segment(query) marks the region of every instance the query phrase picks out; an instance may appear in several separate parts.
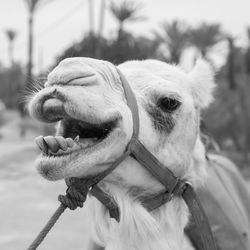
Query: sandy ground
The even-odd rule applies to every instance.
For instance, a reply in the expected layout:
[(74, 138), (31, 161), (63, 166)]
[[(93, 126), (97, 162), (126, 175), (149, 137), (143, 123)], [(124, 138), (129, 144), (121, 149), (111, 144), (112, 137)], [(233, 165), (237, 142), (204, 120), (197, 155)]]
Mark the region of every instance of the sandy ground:
[[(0, 131), (4, 136), (0, 141), (0, 236), (0, 250), (13, 250), (26, 249), (41, 229), (58, 206), (57, 195), (65, 193), (65, 186), (64, 182), (50, 182), (43, 179), (36, 171), (34, 165), (34, 161), (38, 154), (33, 138), (35, 134), (29, 133), (25, 139), (21, 139), (18, 134), (17, 123), (18, 119), (14, 119), (3, 127)], [(84, 208), (73, 211), (68, 210), (62, 216), (39, 249), (44, 250), (70, 250), (86, 249), (88, 234), (87, 222), (88, 220)]]

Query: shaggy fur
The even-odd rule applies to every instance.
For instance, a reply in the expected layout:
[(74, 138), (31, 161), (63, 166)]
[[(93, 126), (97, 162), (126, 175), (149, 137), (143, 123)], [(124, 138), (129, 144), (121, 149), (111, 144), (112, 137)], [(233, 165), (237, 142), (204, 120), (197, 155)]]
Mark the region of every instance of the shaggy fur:
[[(140, 121), (140, 129), (139, 138), (147, 148), (166, 166), (174, 172), (176, 176), (188, 179), (195, 187), (200, 185), (206, 176), (204, 147), (199, 138), (199, 113), (201, 109), (208, 106), (212, 99), (212, 90), (214, 86), (213, 75), (209, 65), (203, 61), (198, 61), (193, 71), (187, 74), (177, 67), (155, 60), (125, 62), (119, 67), (130, 83), (138, 101)], [(45, 88), (35, 95), (29, 105), (30, 112), (35, 118), (46, 121), (40, 108), (45, 98), (63, 96), (64, 108), (67, 114), (75, 119), (87, 121), (91, 123), (101, 123), (112, 117), (119, 118), (119, 124), (103, 142), (91, 149), (80, 149), (73, 154), (61, 157), (40, 157), (37, 161), (38, 170), (47, 179), (56, 180), (68, 177), (86, 177), (100, 172), (109, 167), (112, 162), (123, 152), (132, 134), (132, 119), (131, 112), (127, 106), (120, 80), (114, 65), (107, 62), (86, 58), (71, 58), (63, 61), (50, 73)], [(188, 209), (182, 199), (176, 198), (151, 213), (145, 210), (139, 201), (140, 195), (152, 195), (164, 190), (163, 186), (159, 183), (137, 162), (129, 157), (112, 173), (100, 183), (100, 187), (113, 196), (119, 205), (121, 217), (120, 224), (110, 218), (106, 208), (90, 196), (87, 202), (91, 218), (92, 236), (94, 242), (108, 250), (189, 250), (194, 249), (184, 233), (184, 228), (187, 224), (189, 219)], [(147, 107), (153, 107), (159, 109), (157, 105), (159, 98), (170, 97), (177, 100), (181, 103), (180, 107), (170, 114), (159, 111), (158, 117), (165, 117), (161, 119), (169, 120), (171, 115), (171, 130), (164, 133), (156, 129), (154, 125), (156, 117), (148, 112)], [(135, 188), (138, 192), (132, 192)]]

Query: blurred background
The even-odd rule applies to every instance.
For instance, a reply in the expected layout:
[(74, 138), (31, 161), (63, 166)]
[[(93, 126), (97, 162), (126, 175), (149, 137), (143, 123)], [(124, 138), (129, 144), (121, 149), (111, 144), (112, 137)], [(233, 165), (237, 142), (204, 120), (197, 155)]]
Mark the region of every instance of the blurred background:
[[(25, 100), (45, 83), (47, 74), (61, 60), (67, 57), (84, 56), (107, 60), (117, 64), (127, 60), (152, 58), (180, 65), (184, 70), (189, 71), (197, 58), (203, 57), (210, 62), (216, 73), (217, 88), (214, 103), (203, 115), (203, 129), (206, 135), (204, 139), (208, 147), (227, 156), (236, 162), (245, 177), (250, 177), (250, 21), (249, 13), (250, 2), (246, 0), (231, 1), (223, 0), (218, 1), (180, 0), (171, 1), (165, 0), (73, 0), (10, 0), (0, 2), (0, 222), (0, 249), (25, 249), (55, 209), (57, 205), (57, 194), (66, 192), (64, 182), (51, 183), (44, 180), (37, 174), (33, 165), (38, 152), (34, 145), (34, 138), (41, 134), (45, 135), (53, 133), (54, 125), (49, 126), (31, 120), (25, 110)], [(40, 249), (85, 249), (87, 237), (84, 210), (73, 212), (67, 212), (56, 226)]]

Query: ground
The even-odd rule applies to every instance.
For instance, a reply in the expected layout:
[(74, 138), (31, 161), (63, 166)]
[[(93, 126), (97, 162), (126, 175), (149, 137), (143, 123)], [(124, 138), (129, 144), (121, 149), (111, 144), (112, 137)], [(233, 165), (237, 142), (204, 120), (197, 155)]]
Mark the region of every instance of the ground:
[[(0, 140), (0, 217), (1, 224), (0, 231), (0, 249), (9, 250), (26, 249), (36, 236), (59, 205), (57, 198), (58, 194), (64, 194), (66, 186), (63, 181), (59, 182), (50, 182), (43, 179), (36, 171), (34, 165), (34, 161), (39, 153), (34, 142), (34, 138), (39, 135), (39, 131), (33, 128), (23, 139), (19, 135), (19, 131), (20, 119), (15, 112), (8, 112), (6, 119), (6, 123), (0, 128), (0, 132), (3, 136)], [(56, 250), (84, 250), (86, 247), (88, 234), (87, 221), (88, 220), (84, 208), (73, 211), (66, 210), (48, 236), (39, 248), (39, 250), (47, 250), (51, 249)]]
[[(34, 161), (39, 152), (36, 148), (34, 141), (35, 133), (31, 131), (24, 139), (19, 137), (18, 120), (17, 114), (11, 113), (11, 118), (0, 130), (3, 136), (0, 140), (0, 219), (1, 223), (0, 232), (0, 249), (9, 250), (26, 249), (59, 205), (57, 198), (58, 194), (65, 194), (65, 185), (63, 181), (59, 182), (50, 182), (43, 179), (36, 171), (34, 165)], [(87, 240), (87, 234), (86, 217), (84, 208), (73, 211), (67, 210), (62, 216), (59, 221), (39, 248), (41, 250), (49, 249), (60, 250), (72, 249), (77, 250), (82, 250), (86, 248)]]

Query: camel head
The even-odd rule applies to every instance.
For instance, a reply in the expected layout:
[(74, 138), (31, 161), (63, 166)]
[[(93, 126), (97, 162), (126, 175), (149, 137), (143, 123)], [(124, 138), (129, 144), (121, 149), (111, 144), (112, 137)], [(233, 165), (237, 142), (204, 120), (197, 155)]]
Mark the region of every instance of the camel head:
[[(57, 180), (70, 177), (89, 177), (97, 174), (108, 168), (124, 151), (131, 137), (133, 128), (131, 111), (127, 105), (119, 75), (114, 65), (109, 62), (87, 58), (71, 58), (63, 60), (49, 75), (44, 88), (34, 95), (29, 103), (29, 111), (34, 118), (46, 122), (58, 122), (56, 136), (38, 137), (37, 142), (42, 151), (42, 155), (37, 159), (37, 166), (40, 173), (49, 180)], [(127, 79), (133, 90), (137, 100), (139, 109), (140, 125), (139, 139), (149, 151), (155, 155), (161, 162), (178, 176), (195, 180), (203, 173), (202, 164), (204, 157), (204, 150), (199, 138), (199, 122), (200, 110), (208, 106), (212, 99), (213, 79), (213, 74), (208, 64), (200, 59), (190, 73), (186, 73), (177, 67), (155, 60), (125, 62), (118, 67)], [(133, 158), (128, 157), (106, 178), (108, 182), (119, 183), (119, 185), (136, 186), (147, 188), (159, 185)]]

